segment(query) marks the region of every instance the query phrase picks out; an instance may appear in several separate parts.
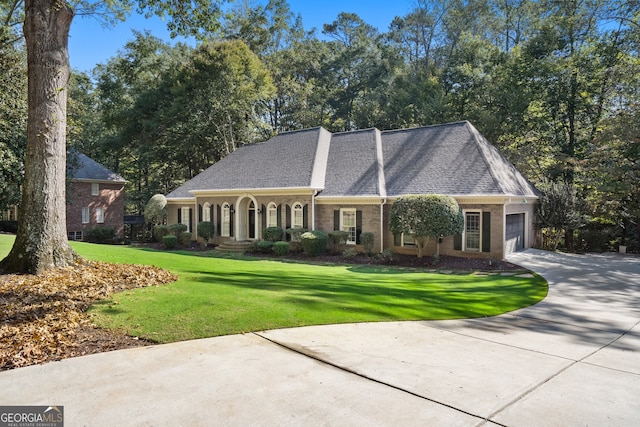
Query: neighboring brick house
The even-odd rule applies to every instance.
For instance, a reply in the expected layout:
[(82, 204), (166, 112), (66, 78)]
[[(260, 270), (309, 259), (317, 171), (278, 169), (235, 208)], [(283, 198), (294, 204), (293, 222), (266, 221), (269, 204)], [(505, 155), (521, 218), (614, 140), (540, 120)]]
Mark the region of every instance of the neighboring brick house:
[(83, 240), (87, 230), (93, 227), (113, 227), (118, 237), (123, 237), (124, 222), (124, 185), (127, 181), (119, 175), (111, 171), (99, 163), (81, 153), (73, 153), (73, 159), (68, 160), (69, 170), (67, 182), (66, 209), (67, 232), (69, 240)]
[[(215, 242), (259, 240), (265, 227), (299, 228), (349, 231), (349, 243), (362, 250), (359, 240), (361, 232), (373, 232), (378, 250), (389, 248), (398, 253), (415, 253), (416, 249), (411, 235), (394, 235), (389, 229), (389, 209), (397, 197), (412, 194), (446, 194), (454, 197), (462, 209), (465, 223), (462, 235), (444, 237), (439, 250), (444, 255), (502, 258), (511, 252), (532, 246), (534, 236), (534, 207), (538, 200), (538, 191), (467, 121), (401, 130), (382, 131), (371, 129), (332, 134), (321, 127), (278, 134), (266, 142), (243, 146), (167, 195), (168, 224), (184, 223), (197, 239), (196, 222), (212, 221), (216, 228)], [(435, 241), (424, 253), (435, 253)]]

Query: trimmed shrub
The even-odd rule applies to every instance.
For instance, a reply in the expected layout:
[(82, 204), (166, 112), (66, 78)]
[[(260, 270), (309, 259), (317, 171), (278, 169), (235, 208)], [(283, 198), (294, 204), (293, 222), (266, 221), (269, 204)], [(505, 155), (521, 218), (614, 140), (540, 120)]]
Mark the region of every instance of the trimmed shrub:
[(349, 233), (345, 231), (335, 230), (328, 233), (329, 241), (329, 252), (336, 254), (343, 252), (345, 248)]
[(374, 234), (370, 232), (362, 232), (360, 236), (360, 239), (366, 253), (370, 255), (372, 253), (375, 241)]
[(206, 244), (209, 240), (215, 236), (215, 227), (212, 221), (204, 221), (197, 224), (197, 233), (199, 237), (203, 238)]
[(163, 242), (163, 237), (169, 235), (170, 233), (169, 227), (166, 225), (158, 225), (153, 227), (153, 235), (154, 239), (158, 242)]
[(391, 249), (384, 249), (381, 253), (377, 255), (378, 258), (382, 263), (387, 264), (394, 264), (398, 261), (396, 256)]
[(85, 237), (88, 242), (97, 243), (111, 243), (114, 241), (116, 233), (115, 229), (112, 227), (103, 227), (95, 226), (85, 231)]
[(173, 224), (169, 226), (169, 229), (170, 233), (177, 237), (178, 241), (182, 242), (182, 233), (186, 232), (188, 228), (185, 224)]
[(192, 233), (190, 232), (183, 232), (181, 235), (181, 243), (186, 246), (190, 245), (192, 237)]
[(281, 241), (284, 233), (282, 228), (280, 227), (269, 227), (263, 230), (263, 239), (266, 241), (274, 242)]
[(261, 241), (257, 242), (257, 248), (259, 252), (268, 254), (273, 252), (274, 242), (270, 241)]
[(317, 231), (305, 232), (300, 236), (302, 247), (306, 255), (312, 257), (317, 256), (321, 254), (326, 251), (328, 240), (328, 234), (322, 231), (315, 230)]
[(165, 248), (168, 249), (173, 249), (177, 246), (178, 238), (174, 235), (168, 235), (163, 237), (163, 243)]
[(349, 249), (345, 249), (342, 253), (342, 256), (347, 259), (351, 259), (355, 258), (358, 254), (358, 252), (356, 249), (352, 248), (347, 248)]
[(288, 255), (290, 250), (290, 246), (288, 242), (280, 241), (274, 243), (273, 247), (274, 253), (278, 256), (283, 256)]
[(301, 241), (301, 237), (304, 233), (308, 232), (308, 230), (303, 228), (291, 228), (286, 230), (286, 232), (290, 237), (292, 241), (297, 242)]

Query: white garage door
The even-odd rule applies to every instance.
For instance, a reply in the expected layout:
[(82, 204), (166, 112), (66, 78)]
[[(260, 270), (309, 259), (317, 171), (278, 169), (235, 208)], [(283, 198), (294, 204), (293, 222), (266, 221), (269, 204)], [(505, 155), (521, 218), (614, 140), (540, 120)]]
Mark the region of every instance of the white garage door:
[(505, 244), (506, 254), (518, 251), (524, 249), (525, 214), (512, 214), (510, 215), (506, 215), (506, 227)]

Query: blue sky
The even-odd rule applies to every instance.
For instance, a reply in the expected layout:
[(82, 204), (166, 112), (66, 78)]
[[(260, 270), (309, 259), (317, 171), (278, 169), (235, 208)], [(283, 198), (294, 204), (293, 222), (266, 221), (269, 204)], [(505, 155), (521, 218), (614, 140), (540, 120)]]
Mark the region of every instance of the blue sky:
[[(149, 30), (151, 34), (167, 41), (171, 41), (164, 22), (159, 18), (146, 19), (142, 16), (134, 14), (126, 21), (113, 28), (103, 28), (95, 18), (89, 17), (76, 17), (71, 27), (69, 43), (70, 59), (72, 68), (81, 71), (91, 71), (98, 63), (104, 63), (121, 49), (127, 41), (133, 39), (132, 30)], [(395, 16), (404, 16), (415, 7), (416, 0), (290, 0), (288, 2), (293, 12), (302, 15), (304, 28), (308, 30), (315, 27), (319, 35), (323, 24), (332, 22), (340, 12), (352, 12), (358, 14), (365, 22), (376, 27), (382, 32), (386, 31), (390, 23)], [(267, 0), (260, 0), (263, 4)]]

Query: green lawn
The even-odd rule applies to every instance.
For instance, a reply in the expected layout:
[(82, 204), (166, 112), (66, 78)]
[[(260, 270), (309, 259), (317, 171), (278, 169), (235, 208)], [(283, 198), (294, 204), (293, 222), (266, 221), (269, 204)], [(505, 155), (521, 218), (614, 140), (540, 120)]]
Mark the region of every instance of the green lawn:
[[(169, 252), (130, 247), (72, 243), (73, 247), (85, 258), (109, 262), (147, 264), (167, 268), (181, 277), (177, 282), (164, 286), (127, 291), (95, 304), (90, 310), (99, 325), (118, 329), (160, 342), (167, 342), (294, 326), (371, 321), (428, 320), (493, 316), (536, 303), (546, 296), (548, 284), (541, 278), (442, 274), (381, 267), (327, 266), (264, 260), (245, 257), (232, 258), (220, 257), (213, 253)], [(8, 253), (12, 238), (0, 235), (0, 257)]]

